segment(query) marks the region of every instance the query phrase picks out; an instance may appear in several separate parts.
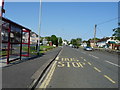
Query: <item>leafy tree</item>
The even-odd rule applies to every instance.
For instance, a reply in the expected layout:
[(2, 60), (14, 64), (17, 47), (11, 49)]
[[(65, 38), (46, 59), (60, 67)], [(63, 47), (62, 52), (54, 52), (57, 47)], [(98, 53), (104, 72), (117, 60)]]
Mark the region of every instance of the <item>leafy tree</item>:
[(84, 40), (83, 43), (87, 43), (89, 41)]
[(76, 38), (78, 39), (71, 39), (71, 44), (78, 46), (80, 46), (80, 45), (82, 41), (82, 39), (80, 38)]
[(71, 44), (76, 45), (77, 45), (77, 43), (76, 39), (72, 39), (71, 42)]
[(44, 37), (48, 40), (46, 41), (50, 41), (51, 37)]
[(59, 39), (59, 45), (62, 46), (62, 41), (63, 43), (61, 36)]
[(40, 43), (42, 43), (42, 42), (44, 38), (45, 37), (40, 37)]
[[(101, 40), (99, 38), (95, 38), (95, 40)], [(90, 39), (87, 41), (94, 40), (94, 38), (93, 38), (91, 39)]]
[(58, 38), (54, 35), (52, 35), (50, 39), (51, 42), (52, 40), (52, 44), (56, 45), (57, 47), (58, 45)]
[(119, 40), (120, 40), (120, 27), (113, 29), (114, 32), (113, 37), (114, 35), (116, 39)]
[(82, 39), (81, 38), (77, 38), (76, 40), (77, 44), (77, 46), (80, 46), (82, 42)]

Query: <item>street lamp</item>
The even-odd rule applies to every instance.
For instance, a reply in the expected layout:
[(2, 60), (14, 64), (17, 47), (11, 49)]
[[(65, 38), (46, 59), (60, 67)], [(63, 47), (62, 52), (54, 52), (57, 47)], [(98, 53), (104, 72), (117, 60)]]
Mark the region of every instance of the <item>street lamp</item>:
[(38, 42), (37, 53), (39, 56), (40, 52), (39, 54), (40, 50), (40, 33), (41, 27), (41, 23), (42, 19), (41, 21), (42, 13), (42, 0), (40, 0), (40, 7), (39, 11), (40, 9), (39, 15), (39, 19), (38, 32)]

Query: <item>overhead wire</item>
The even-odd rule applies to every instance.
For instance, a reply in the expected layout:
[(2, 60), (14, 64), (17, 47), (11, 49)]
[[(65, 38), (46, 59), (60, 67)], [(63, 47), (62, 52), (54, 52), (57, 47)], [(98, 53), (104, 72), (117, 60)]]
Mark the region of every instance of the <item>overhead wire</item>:
[(104, 34), (103, 34), (101, 29), (97, 27), (99, 33), (102, 38), (102, 36), (105, 37)]
[(119, 19), (120, 17), (117, 17), (112, 19), (102, 22), (97, 24), (97, 25), (101, 25), (112, 21)]
[[(97, 26), (107, 23), (115, 20), (120, 19), (120, 17), (115, 17), (117, 18), (110, 19), (108, 20), (97, 24)], [(99, 30), (98, 26), (97, 28), (99, 32), (99, 34), (100, 32), (102, 36), (104, 36), (101, 30), (100, 28)]]

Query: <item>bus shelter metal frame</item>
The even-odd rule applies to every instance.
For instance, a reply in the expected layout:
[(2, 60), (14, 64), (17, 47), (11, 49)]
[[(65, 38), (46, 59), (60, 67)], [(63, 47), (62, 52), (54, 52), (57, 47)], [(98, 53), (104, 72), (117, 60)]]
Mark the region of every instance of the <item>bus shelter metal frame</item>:
[[(8, 23), (9, 23), (9, 27), (8, 28), (4, 27), (3, 26), (2, 24), (2, 28), (6, 28), (8, 32), (8, 42), (1, 41), (3, 42), (1, 43), (6, 43), (7, 45), (7, 50), (6, 48), (7, 53), (6, 57), (7, 55), (7, 62), (6, 63), (8, 64), (13, 61), (20, 59), (21, 61), (21, 57), (24, 56), (28, 56), (29, 58), (30, 46), (30, 34), (31, 30), (22, 26), (23, 25), (20, 25), (12, 21), (2, 17), (2, 21), (4, 21)], [(21, 28), (21, 32), (20, 43), (12, 43), (10, 40), (11, 27), (11, 23), (13, 25), (15, 25)], [(20, 53), (19, 58), (17, 58), (10, 60), (10, 51), (12, 44), (20, 44)], [(23, 32), (27, 32), (28, 34), (28, 43), (24, 43), (22, 42), (23, 38)], [(22, 54), (22, 45), (24, 44), (28, 45), (28, 49), (27, 54), (23, 55), (25, 54)]]

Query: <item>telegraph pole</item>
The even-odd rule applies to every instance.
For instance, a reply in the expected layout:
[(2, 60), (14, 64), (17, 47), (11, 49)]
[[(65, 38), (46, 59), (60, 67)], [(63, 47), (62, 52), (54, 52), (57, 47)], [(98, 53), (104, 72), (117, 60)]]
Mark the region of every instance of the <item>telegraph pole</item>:
[(96, 35), (96, 29), (97, 25), (95, 23), (94, 34), (94, 47), (95, 47)]
[(40, 9), (39, 16), (39, 20), (38, 33), (38, 42), (37, 53), (39, 56), (40, 52), (39, 54), (40, 50), (40, 33), (41, 27), (41, 23), (42, 19), (41, 21), (42, 13), (42, 0), (40, 0), (40, 7), (39, 11)]

